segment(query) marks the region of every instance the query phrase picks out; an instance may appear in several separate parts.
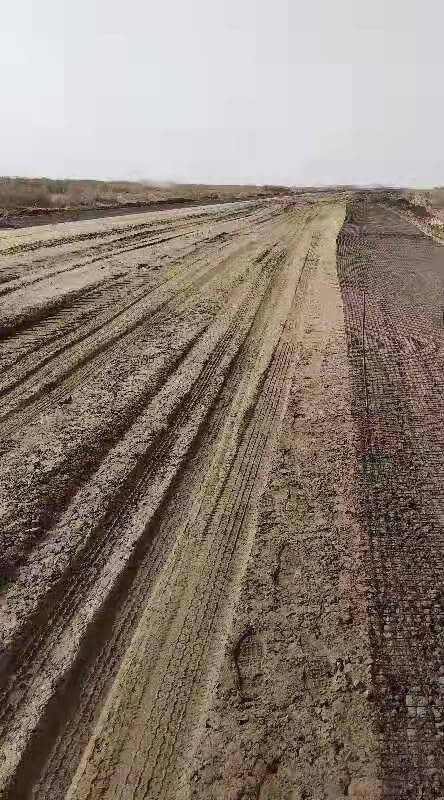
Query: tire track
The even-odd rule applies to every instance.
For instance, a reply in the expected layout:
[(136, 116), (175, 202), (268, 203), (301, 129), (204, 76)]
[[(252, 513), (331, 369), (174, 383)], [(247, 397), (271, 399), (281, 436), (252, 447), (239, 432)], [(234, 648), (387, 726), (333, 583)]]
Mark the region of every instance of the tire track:
[[(210, 358), (194, 387), (181, 403), (174, 417), (169, 419), (163, 443), (158, 441), (148, 450), (144, 460), (136, 464), (136, 472), (127, 477), (104, 520), (90, 537), (92, 549), (88, 550), (83, 546), (81, 553), (77, 553), (77, 563), (84, 583), (87, 574), (86, 565), (91, 564), (91, 586), (96, 595), (94, 603), (98, 610), (104, 598), (97, 594), (97, 578), (98, 550), (100, 550), (100, 561), (106, 570), (113, 562), (118, 569), (124, 568), (110, 555), (115, 544), (111, 532), (115, 531), (114, 537), (120, 533), (120, 525), (128, 507), (134, 502), (135, 496), (152, 483), (156, 469), (162, 470), (162, 459), (165, 454), (171, 459), (177, 458), (171, 450), (172, 446), (184, 457), (186, 451), (182, 442), (183, 436), (187, 437), (187, 422), (193, 418), (193, 429), (197, 422), (196, 415), (202, 396), (210, 404), (228, 366), (245, 333), (245, 328), (259, 299), (256, 288), (249, 291), (240, 308), (242, 327), (236, 317)], [(41, 663), (44, 652), (53, 664), (62, 651), (66, 662), (66, 648), (76, 655), (79, 648), (78, 632), (74, 642), (72, 626), (67, 629), (65, 646), (60, 645), (60, 634), (54, 626), (54, 620), (45, 618), (43, 633), (48, 629), (51, 633), (51, 640), (45, 648), (40, 638), (36, 640), (33, 633), (32, 643), (20, 649), (20, 656), (16, 655), (20, 662), (20, 677), (16, 677), (8, 693), (11, 698), (15, 693), (14, 686), (22, 684), (31, 663), (33, 672), (38, 668), (37, 679), (48, 673), (48, 667)], [(78, 611), (85, 627), (85, 617), (92, 619), (94, 614), (93, 600), (88, 603), (85, 584), (80, 590), (79, 577), (75, 564), (71, 560), (70, 571), (71, 591), (67, 591), (66, 585), (56, 587), (61, 595), (57, 602), (55, 596), (46, 599), (52, 609), (56, 608), (63, 624), (64, 609), (75, 600), (71, 613), (81, 604)], [(42, 686), (37, 694), (34, 689), (29, 691), (29, 702), (41, 705), (54, 687), (52, 681), (50, 686), (44, 692)], [(159, 503), (171, 477), (166, 477), (157, 492)], [(226, 366), (214, 377), (215, 367), (221, 357)], [(208, 384), (214, 378), (216, 382), (212, 393), (208, 395)], [(27, 725), (32, 715), (29, 710), (24, 713), (24, 720)], [(105, 575), (105, 585), (111, 590), (109, 575)], [(174, 446), (174, 440), (179, 434), (179, 440)], [(36, 631), (36, 619), (31, 626)], [(85, 616), (85, 603), (89, 611)], [(141, 535), (137, 532), (135, 541)], [(128, 553), (128, 543), (124, 547)], [(126, 502), (122, 508), (123, 497)], [(267, 282), (261, 293), (266, 289)]]
[(51, 271), (44, 269), (41, 274), (29, 280), (18, 282), (13, 287), (9, 287), (3, 291), (0, 291), (0, 296), (5, 296), (23, 289), (28, 289), (38, 283), (78, 270), (115, 257), (122, 253), (129, 252), (134, 249), (148, 248), (158, 244), (162, 244), (178, 238), (182, 238), (185, 234), (178, 234), (158, 239), (148, 239), (143, 243), (131, 248), (110, 249), (108, 253), (104, 253), (104, 248), (100, 247), (101, 252), (99, 256), (89, 258), (83, 261), (72, 264), (67, 267), (61, 268)]
[[(100, 462), (88, 473), (89, 429), (71, 447), (86, 467), (74, 493), (64, 499), (57, 518), (0, 596), (2, 635), (0, 730), (0, 792), (6, 798), (75, 798), (99, 791), (99, 784), (88, 777), (97, 757), (104, 797), (174, 797), (188, 774), (190, 762), (231, 620), (239, 584), (254, 536), (257, 505), (264, 486), (276, 436), (287, 402), (298, 353), (297, 296), (317, 246), (316, 221), (308, 221), (309, 211), (282, 203), (248, 210), (237, 225), (249, 237), (242, 241), (230, 230), (222, 261), (220, 233), (202, 242), (202, 251), (187, 271), (176, 275), (142, 300), (131, 297), (132, 309), (118, 310), (117, 324), (104, 324), (103, 336), (87, 333), (83, 312), (78, 319), (80, 338), (41, 369), (36, 359), (50, 356), (45, 342), (35, 355), (34, 373), (6, 391), (2, 433), (24, 430), (43, 410), (96, 375), (106, 383), (118, 363), (125, 358), (137, 365), (144, 338), (169, 321), (173, 333), (175, 321), (183, 311), (189, 337), (175, 340), (163, 376), (154, 365), (138, 398), (119, 421)], [(206, 316), (202, 310), (214, 293), (229, 298), (226, 307)], [(69, 318), (60, 314), (53, 331), (67, 326)], [(218, 262), (207, 264), (213, 248), (219, 251)], [(41, 423), (51, 435), (51, 421)]]
[[(3, 387), (1, 394), (3, 397), (8, 396), (7, 404), (13, 406), (2, 415), (4, 421), (15, 414), (15, 408), (30, 406), (36, 393), (35, 386), (42, 385), (38, 394), (45, 396), (54, 384), (59, 385), (61, 378), (54, 379), (53, 371), (57, 368), (58, 363), (62, 363), (67, 379), (74, 372), (103, 352), (102, 362), (107, 357), (105, 353), (109, 348), (123, 338), (127, 347), (131, 345), (131, 334), (137, 335), (136, 327), (145, 319), (148, 314), (158, 310), (169, 299), (165, 292), (169, 286), (176, 291), (184, 290), (188, 281), (193, 285), (203, 285), (195, 282), (200, 280), (203, 274), (211, 274), (203, 257), (201, 264), (194, 265), (182, 279), (175, 275), (148, 294), (153, 295), (152, 301), (145, 309), (142, 305), (139, 315), (137, 314), (138, 304), (143, 303), (145, 296), (131, 302), (127, 308), (112, 315), (109, 320), (105, 320), (90, 332), (83, 333), (72, 343), (66, 343), (55, 356), (49, 356), (34, 366), (28, 365), (27, 374), (23, 375), (23, 368), (15, 378), (14, 372), (10, 375), (8, 385)], [(14, 423), (3, 425), (5, 435), (9, 434), (13, 428), (23, 424), (23, 418)], [(79, 383), (83, 381), (83, 372), (78, 378), (71, 381), (69, 387), (64, 394), (68, 394)], [(31, 413), (33, 417), (46, 405), (42, 402), (28, 411), (28, 419)], [(83, 343), (93, 337), (90, 349), (92, 353), (83, 354), (84, 347)], [(70, 359), (75, 363), (66, 370), (66, 351), (70, 349)], [(108, 330), (118, 320), (118, 329), (106, 336)], [(40, 379), (40, 370), (47, 366), (47, 370)], [(125, 315), (127, 311), (132, 313), (129, 318)], [(98, 343), (94, 345), (94, 337), (98, 338)], [(238, 252), (246, 245), (238, 246)], [(159, 299), (156, 307), (156, 291)], [(77, 361), (73, 358), (78, 350)], [(217, 263), (212, 272), (217, 272)], [(28, 384), (23, 384), (28, 378)], [(0, 431), (2, 426), (0, 420)]]
[[(235, 234), (241, 230), (246, 219), (258, 213), (257, 225), (271, 220), (273, 216), (278, 216), (287, 209), (280, 202), (275, 213), (270, 216), (268, 203), (251, 205), (244, 209), (224, 212), (219, 209), (203, 214), (194, 214), (184, 218), (175, 216), (160, 220), (160, 227), (156, 227), (153, 222), (136, 225), (130, 224), (106, 231), (91, 234), (90, 232), (72, 237), (61, 236), (48, 241), (42, 240), (0, 250), (0, 258), (8, 256), (31, 252), (37, 249), (58, 248), (57, 256), (75, 256), (82, 252), (92, 252), (96, 249), (102, 252), (108, 247), (112, 247), (117, 243), (124, 243), (132, 239), (162, 233), (166, 233), (172, 229), (182, 231), (179, 235), (174, 234), (171, 238), (179, 238), (184, 235), (189, 227), (193, 233), (201, 230), (204, 224), (219, 224), (232, 221), (236, 223)], [(71, 243), (88, 240), (100, 236), (104, 238), (119, 233), (125, 234), (107, 243), (100, 243), (79, 251), (74, 250), (63, 253), (60, 249)], [(36, 280), (60, 274), (59, 272), (49, 273), (45, 271)], [(112, 250), (105, 255), (109, 257), (125, 250)], [(66, 271), (85, 265), (82, 263), (69, 266)], [(104, 255), (99, 255), (98, 259), (94, 258), (86, 264), (102, 259)], [(172, 228), (164, 225), (169, 218), (172, 223)], [(158, 243), (147, 239), (147, 245)], [(46, 262), (43, 257), (34, 262)], [(159, 242), (168, 241), (168, 237)]]
[[(161, 275), (165, 274), (168, 275), (168, 271), (172, 268), (165, 265), (161, 267), (153, 264), (150, 268), (148, 263), (144, 267), (149, 266), (148, 276), (145, 274), (142, 280), (142, 284), (150, 283), (148, 279), (154, 271), (156, 273), (160, 270), (159, 279), (153, 285), (149, 285), (144, 291), (137, 293), (135, 297), (115, 314), (110, 317), (111, 322), (123, 311), (135, 305), (139, 299), (145, 296), (164, 282), (167, 278), (162, 280)], [(175, 265), (176, 270), (179, 265), (184, 265), (186, 269), (193, 265), (193, 262), (187, 264), (186, 259), (191, 253), (196, 260), (197, 251), (202, 250), (200, 258), (206, 257), (207, 259), (211, 257), (212, 253), (209, 247), (214, 241), (218, 240), (218, 236), (208, 239), (207, 237), (200, 242), (192, 245), (190, 252), (184, 251), (180, 256), (175, 258)], [(138, 275), (132, 275), (130, 270), (126, 267), (125, 272), (115, 273), (110, 276), (110, 280), (115, 280), (123, 275), (127, 276), (123, 286), (127, 287), (131, 287), (131, 293), (138, 289), (138, 284), (140, 280)], [(13, 368), (17, 366), (20, 361), (41, 349), (42, 345), (37, 344), (32, 349), (16, 359)], [(118, 294), (115, 299), (112, 294), (108, 303), (109, 305), (118, 299)], [(230, 243), (230, 241), (222, 243), (222, 247), (227, 247)], [(15, 339), (12, 334), (9, 339)], [(129, 294), (130, 289), (128, 288), (126, 293)], [(30, 333), (35, 335), (33, 329)], [(136, 265), (137, 270), (141, 265)], [(111, 292), (115, 287), (111, 286)], [(90, 332), (94, 332), (94, 327)], [(105, 264), (107, 260), (103, 259)], [(30, 324), (33, 322), (30, 319)], [(7, 374), (7, 371), (2, 374)], [(46, 274), (44, 277), (48, 277)]]
[[(73, 342), (62, 346), (54, 356), (50, 355), (30, 369), (24, 379), (18, 377), (11, 380), (9, 387), (2, 390), (5, 408), (0, 418), (0, 433), (6, 437), (47, 408), (49, 397), (55, 402), (70, 394), (111, 358), (117, 350), (123, 351), (130, 348), (132, 342), (141, 335), (141, 326), (153, 326), (160, 313), (166, 313), (170, 304), (183, 293), (195, 291), (209, 281), (223, 269), (229, 269), (230, 263), (224, 259), (208, 270), (207, 263), (194, 265), (182, 279), (175, 276), (164, 281), (153, 290), (132, 301), (127, 307), (101, 322), (92, 332), (84, 332)], [(253, 246), (248, 243), (240, 246), (234, 253), (234, 259)]]
[[(232, 557), (242, 530), (252, 492), (257, 490), (256, 478), (266, 449), (278, 405), (285, 402), (285, 392), (282, 392), (282, 383), (288, 380), (288, 369), (294, 367), (294, 350), (288, 341), (284, 341), (278, 347), (260, 394), (260, 400), (253, 414), (253, 420), (248, 425), (228, 476), (223, 481), (218, 494), (211, 485), (211, 494), (214, 498), (215, 509), (213, 513), (205, 502), (205, 513), (199, 522), (199, 511), (197, 517), (191, 517), (192, 531), (192, 541), (184, 552), (185, 539), (181, 537), (176, 541), (175, 548), (180, 563), (179, 576), (191, 572), (199, 575), (198, 582), (199, 589), (193, 585), (189, 588), (180, 584), (179, 590), (175, 589), (175, 582), (179, 579), (174, 577), (174, 570), (178, 568), (178, 562), (170, 563), (169, 569), (156, 586), (148, 607), (144, 614), (145, 619), (152, 616), (169, 619), (170, 613), (161, 610), (169, 604), (163, 598), (159, 609), (155, 599), (166, 597), (172, 592), (182, 608), (184, 590), (188, 600), (186, 605), (188, 609), (182, 623), (175, 621), (175, 628), (179, 625), (178, 638), (170, 645), (169, 650), (174, 661), (174, 668), (171, 672), (172, 678), (181, 688), (181, 696), (186, 700), (184, 689), (188, 682), (184, 683), (189, 666), (185, 657), (188, 639), (186, 639), (183, 652), (179, 650), (185, 629), (188, 637), (190, 628), (187, 622), (190, 614), (196, 616), (196, 624), (201, 624), (203, 620), (212, 622), (211, 614), (199, 613), (199, 608), (208, 601), (207, 593), (218, 605), (219, 589), (217, 581), (222, 569), (229, 569)], [(154, 663), (150, 668), (149, 653), (154, 652), (148, 644), (148, 635), (143, 648), (143, 674), (152, 679)], [(263, 369), (273, 351), (277, 336), (279, 336), (275, 317), (270, 324), (275, 331), (274, 335), (265, 337), (271, 350), (266, 357), (262, 368), (258, 374), (263, 374)], [(212, 541), (217, 548), (216, 540), (218, 530), (223, 543), (214, 565), (210, 557)], [(163, 665), (158, 680), (158, 686), (164, 685), (165, 678), (169, 680), (168, 666)], [(248, 400), (239, 399), (241, 406), (237, 413), (242, 420), (249, 407)], [(190, 568), (197, 558), (203, 570), (210, 569), (209, 573)], [(154, 712), (151, 706), (143, 709), (143, 716), (149, 714), (150, 720), (154, 719)], [(157, 630), (151, 635), (159, 642), (164, 641), (164, 635)], [(206, 642), (205, 630), (200, 630), (196, 637), (200, 641)], [(138, 658), (137, 653), (132, 652), (127, 658), (128, 663), (134, 664), (134, 660)], [(115, 793), (117, 787), (110, 783), (110, 796), (121, 796)], [(148, 756), (148, 745), (140, 756), (142, 763)], [(163, 706), (158, 711), (159, 720), (165, 721)], [(125, 778), (122, 774), (119, 779), (120, 790), (125, 785)], [(139, 757), (141, 742), (135, 745), (134, 753)], [(196, 595), (197, 611), (192, 612), (193, 599)], [(144, 793), (135, 788), (133, 795), (143, 797)], [(229, 465), (230, 460), (224, 452), (222, 462)], [(156, 731), (152, 735), (160, 747), (161, 743)], [(128, 716), (126, 710), (122, 708), (119, 718)], [(189, 526), (185, 527), (183, 536), (190, 535)], [(140, 687), (133, 686), (129, 691), (141, 692)], [(113, 707), (113, 713), (118, 714), (117, 707), (121, 704), (117, 702)], [(127, 774), (126, 779), (131, 786), (134, 780)], [(139, 780), (143, 781), (143, 769), (141, 775), (136, 768)], [(153, 790), (151, 797), (163, 796)], [(232, 431), (227, 431), (226, 435), (230, 438), (234, 437)], [(200, 553), (199, 548), (203, 541), (204, 554)], [(119, 739), (123, 748), (125, 736)], [(119, 758), (116, 751), (112, 759)], [(134, 712), (134, 704), (131, 700), (131, 708)], [(173, 716), (177, 709), (173, 704)], [(148, 791), (149, 783), (143, 788)], [(198, 538), (198, 546), (193, 542)], [(186, 706), (181, 713), (186, 714)], [(199, 591), (204, 593), (200, 599)], [(192, 678), (189, 685), (194, 685)], [(102, 777), (107, 771), (102, 770)], [(174, 748), (174, 741), (170, 747)], [(72, 796), (77, 796), (75, 791)], [(237, 475), (241, 476), (238, 481)], [(223, 586), (220, 590), (222, 594)]]
[[(49, 774), (58, 777), (72, 760), (74, 744), (76, 744), (79, 759), (83, 741), (91, 728), (92, 722), (91, 716), (99, 701), (92, 702), (92, 694), (103, 694), (105, 682), (111, 677), (114, 661), (114, 673), (117, 668), (116, 659), (124, 644), (118, 644), (121, 639), (127, 640), (130, 632), (134, 627), (136, 618), (145, 604), (149, 586), (152, 584), (152, 575), (159, 569), (167, 544), (177, 533), (177, 524), (172, 520), (157, 533), (152, 549), (150, 549), (137, 570), (136, 582), (139, 586), (137, 591), (128, 591), (129, 599), (125, 601), (122, 617), (117, 627), (115, 637), (110, 633), (99, 659), (90, 670), (92, 677), (86, 687), (87, 694), (81, 705), (84, 711), (79, 711), (77, 724), (77, 706), (71, 726), (72, 731), (68, 736), (66, 731), (58, 737), (56, 749), (56, 765), (48, 766)], [(282, 291), (282, 287), (275, 287), (266, 303), (261, 305), (249, 335), (227, 378), (231, 387), (223, 391), (222, 395), (236, 391), (240, 382), (248, 372), (251, 358), (248, 354), (252, 342), (262, 341), (269, 317), (263, 317), (262, 309), (273, 309)], [(202, 435), (210, 439), (217, 438), (226, 415), (226, 401), (221, 400), (218, 407), (202, 425)], [(39, 789), (36, 796), (40, 796), (40, 791), (48, 791), (53, 794), (56, 790), (51, 780), (49, 788), (44, 781), (45, 790)], [(159, 517), (160, 521), (168, 512), (164, 509)], [(187, 496), (189, 495), (188, 479), (184, 479), (188, 487)], [(205, 468), (201, 467), (199, 472), (205, 473)], [(95, 689), (94, 683), (99, 683), (99, 687)], [(89, 722), (84, 722), (89, 713)], [(199, 495), (200, 489), (197, 485), (196, 490)]]
[[(152, 318), (149, 330), (142, 339), (140, 347), (135, 339), (131, 352), (126, 348), (121, 349), (122, 367), (120, 371), (123, 395), (113, 399), (112, 414), (84, 419), (85, 403), (74, 399), (75, 411), (69, 406), (68, 417), (74, 421), (79, 414), (84, 423), (77, 434), (64, 442), (62, 451), (51, 458), (52, 472), (57, 469), (63, 478), (57, 486), (47, 481), (45, 474), (34, 473), (32, 495), (28, 495), (21, 517), (21, 524), (25, 531), (18, 542), (11, 532), (1, 559), (9, 575), (16, 569), (29, 549), (36, 547), (49, 528), (55, 524), (75, 493), (91, 476), (116, 442), (143, 412), (170, 371), (178, 366), (186, 356), (193, 343), (202, 335), (213, 319), (206, 306), (210, 299), (215, 312), (228, 297), (230, 288), (243, 281), (258, 269), (262, 258), (269, 249), (261, 244), (252, 251), (243, 251), (241, 261), (227, 262), (210, 289), (203, 287), (201, 292), (188, 293), (181, 307), (172, 308), (169, 314), (161, 312), (158, 321)], [(145, 348), (144, 339), (153, 338), (164, 349), (167, 335), (173, 336), (170, 349), (161, 359), (156, 358), (151, 366), (148, 362), (142, 371), (138, 365)], [(17, 506), (14, 495), (20, 503), (20, 491), (11, 496), (12, 515), (7, 530), (16, 530)], [(41, 420), (40, 430), (46, 438), (51, 424), (52, 417)], [(134, 378), (131, 363), (138, 383), (138, 389), (128, 394), (127, 387)], [(177, 324), (181, 330), (180, 336), (175, 338), (174, 329)], [(257, 262), (250, 257), (258, 251)], [(54, 420), (60, 419), (60, 410)], [(92, 382), (91, 391), (96, 391)], [(116, 360), (114, 370), (119, 364)], [(182, 331), (185, 323), (187, 329)]]

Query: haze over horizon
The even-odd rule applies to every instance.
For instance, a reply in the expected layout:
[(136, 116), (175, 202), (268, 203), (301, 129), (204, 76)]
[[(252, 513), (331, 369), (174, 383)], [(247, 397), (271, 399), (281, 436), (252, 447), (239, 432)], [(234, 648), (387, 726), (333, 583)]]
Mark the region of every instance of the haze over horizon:
[(434, 0), (425, 5), (417, 0), (376, 0), (371, 4), (353, 0), (315, 0), (303, 9), (290, 0), (276, 0), (272, 6), (265, 0), (223, 0), (217, 4), (194, 0), (186, 4), (171, 0), (155, 5), (132, 0), (125, 4), (112, 0), (66, 2), (21, 0), (3, 9), (2, 64), (3, 145), (0, 160), (0, 174), (58, 177), (217, 183), (270, 183), (290, 185), (371, 184), (423, 186), (444, 184), (442, 145), (444, 122), (442, 97), (444, 6)]

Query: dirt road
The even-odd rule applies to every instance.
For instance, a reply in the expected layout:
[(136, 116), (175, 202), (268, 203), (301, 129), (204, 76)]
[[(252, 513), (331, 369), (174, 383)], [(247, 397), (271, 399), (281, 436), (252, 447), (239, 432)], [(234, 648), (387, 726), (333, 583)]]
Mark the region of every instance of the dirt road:
[[(346, 202), (331, 197), (309, 202), (284, 198), (0, 232), (0, 412), (2, 549), (1, 629), (0, 794), (5, 798), (212, 800), (334, 798), (418, 797), (418, 787), (439, 787), (440, 753), (424, 749), (421, 728), (435, 708), (441, 672), (427, 668), (427, 691), (415, 661), (436, 652), (438, 642), (427, 633), (422, 654), (400, 633), (406, 623), (436, 631), (442, 584), (432, 534), (437, 517), (418, 518), (419, 544), (412, 545), (409, 531), (427, 487), (427, 514), (440, 514), (439, 451), (430, 410), (440, 414), (438, 322), (428, 314), (442, 288), (442, 248), (385, 207), (355, 204), (345, 224)], [(392, 220), (406, 286), (399, 304), (386, 227)], [(436, 257), (436, 271), (424, 276), (408, 259), (420, 240), (418, 260)], [(399, 378), (403, 353), (393, 332), (401, 316), (410, 372)], [(409, 386), (409, 428), (398, 414)], [(374, 456), (383, 438), (390, 427), (383, 460)], [(411, 795), (399, 793), (402, 775), (413, 786)], [(390, 468), (383, 490), (374, 470)], [(397, 533), (381, 536), (392, 514)], [(406, 484), (415, 468), (415, 487), (407, 496)], [(370, 263), (379, 283), (367, 280)], [(403, 523), (397, 503), (402, 495)]]

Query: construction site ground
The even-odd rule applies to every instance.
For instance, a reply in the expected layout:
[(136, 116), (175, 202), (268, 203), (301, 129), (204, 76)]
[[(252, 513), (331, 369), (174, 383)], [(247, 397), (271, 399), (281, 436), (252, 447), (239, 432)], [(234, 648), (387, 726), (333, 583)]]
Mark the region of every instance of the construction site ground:
[(397, 206), (377, 196), (330, 194), (292, 196), (0, 231), (0, 506), (1, 522), (0, 797), (9, 800), (434, 800), (444, 797), (444, 249), (440, 241)]

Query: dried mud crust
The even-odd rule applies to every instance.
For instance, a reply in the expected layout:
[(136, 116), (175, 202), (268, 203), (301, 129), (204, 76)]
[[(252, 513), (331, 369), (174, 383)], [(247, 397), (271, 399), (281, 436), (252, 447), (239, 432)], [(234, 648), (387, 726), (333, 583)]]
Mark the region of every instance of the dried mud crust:
[[(313, 206), (273, 200), (232, 208), (133, 220), (19, 233), (2, 251), (3, 269), (15, 277), (5, 296), (9, 327), (4, 332), (5, 375), (1, 394), (3, 559), (0, 742), (0, 788), (4, 798), (175, 798), (188, 791), (192, 757), (200, 736), (232, 621), (233, 609), (256, 531), (258, 510), (305, 334), (299, 323), (299, 306), (314, 265), (328, 246), (330, 251), (344, 212), (342, 205)], [(253, 679), (248, 666), (262, 646), (245, 641), (237, 662), (244, 687)], [(86, 294), (67, 295), (63, 275), (80, 280)], [(103, 267), (102, 283), (94, 283)]]
[(384, 797), (431, 800), (444, 795), (444, 583), (443, 518), (444, 454), (442, 433), (444, 421), (443, 371), (444, 363), (443, 310), (444, 284), (444, 250), (400, 215), (381, 205), (351, 204), (339, 244), (338, 261), (354, 387), (354, 414), (358, 426), (362, 492), (365, 500), (365, 525), (369, 542), (367, 570), (370, 578), (370, 608), (375, 698), (379, 721)]
[(359, 503), (354, 487), (357, 466), (354, 453), (354, 429), (351, 414), (351, 388), (340, 294), (336, 274), (336, 235), (344, 217), (337, 214), (313, 241), (310, 259), (295, 298), (294, 321), (298, 352), (286, 411), (267, 486), (258, 511), (257, 529), (224, 655), (218, 683), (194, 762), (188, 791), (181, 796), (211, 800), (332, 798), (349, 797), (373, 800), (382, 796), (379, 775), (379, 749), (372, 689), (372, 662), (367, 611), (366, 552), (360, 526)]

